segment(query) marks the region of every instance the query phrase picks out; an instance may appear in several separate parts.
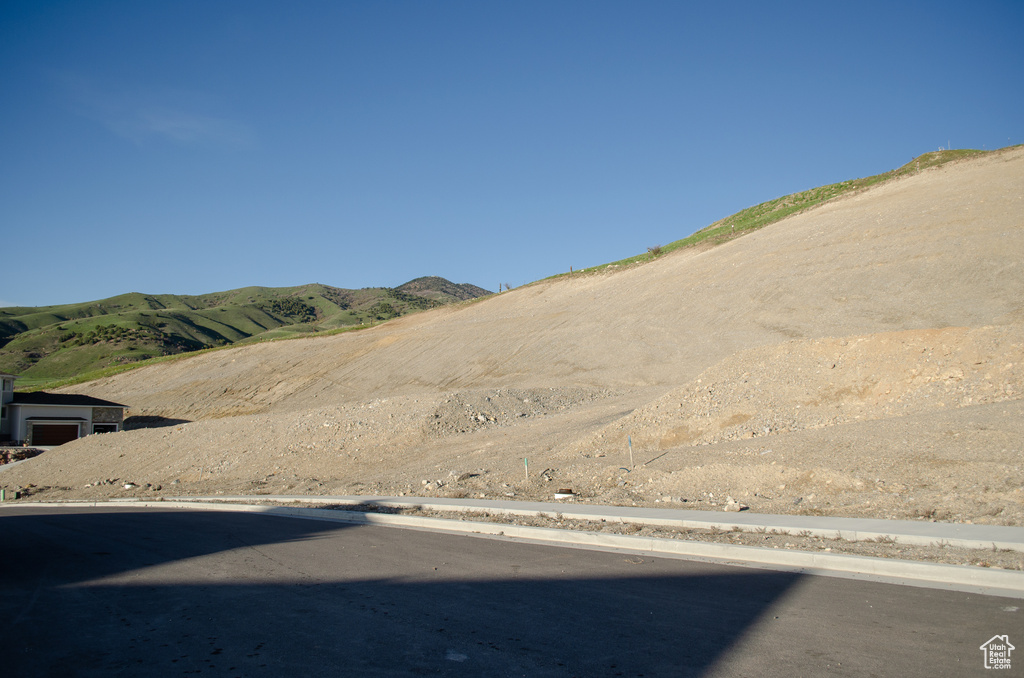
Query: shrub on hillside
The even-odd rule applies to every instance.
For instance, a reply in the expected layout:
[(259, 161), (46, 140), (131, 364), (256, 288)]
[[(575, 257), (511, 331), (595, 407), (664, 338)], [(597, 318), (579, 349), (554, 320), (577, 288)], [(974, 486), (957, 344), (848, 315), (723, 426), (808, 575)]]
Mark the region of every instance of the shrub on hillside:
[(285, 298), (283, 299), (277, 299), (264, 303), (259, 306), (262, 310), (271, 314), (281, 316), (297, 322), (312, 322), (316, 320), (317, 316), (317, 311), (315, 307), (311, 306), (296, 298)]

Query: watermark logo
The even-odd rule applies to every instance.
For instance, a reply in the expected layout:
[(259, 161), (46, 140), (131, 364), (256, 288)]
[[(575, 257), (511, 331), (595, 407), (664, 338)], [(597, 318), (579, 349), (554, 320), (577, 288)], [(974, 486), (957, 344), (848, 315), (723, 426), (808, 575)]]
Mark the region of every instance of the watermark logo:
[(1011, 654), (1015, 647), (1010, 643), (1007, 635), (995, 635), (979, 647), (984, 654), (984, 669), (1011, 669)]

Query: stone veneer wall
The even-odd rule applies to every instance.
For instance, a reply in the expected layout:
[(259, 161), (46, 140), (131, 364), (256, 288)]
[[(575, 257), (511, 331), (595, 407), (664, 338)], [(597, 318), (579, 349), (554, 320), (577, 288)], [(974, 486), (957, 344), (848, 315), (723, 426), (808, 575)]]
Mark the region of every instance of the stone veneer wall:
[(124, 411), (120, 408), (98, 407), (93, 407), (92, 423), (112, 423), (121, 424)]

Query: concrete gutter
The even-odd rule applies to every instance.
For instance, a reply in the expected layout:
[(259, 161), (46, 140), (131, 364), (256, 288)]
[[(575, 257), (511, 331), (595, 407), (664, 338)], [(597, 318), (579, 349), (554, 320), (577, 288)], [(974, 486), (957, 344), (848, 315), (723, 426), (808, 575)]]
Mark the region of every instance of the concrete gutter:
[[(156, 501), (132, 500), (85, 502), (21, 502), (6, 505), (114, 507), (128, 509), (140, 507), (152, 508), (232, 511), (355, 524), (388, 526), (580, 548), (706, 561), (815, 575), (821, 575), (968, 592), (1024, 599), (1024, 572), (1017, 571), (859, 556), (625, 535), (416, 516), (287, 506), (268, 506), (227, 503), (231, 501), (315, 501), (336, 504), (345, 503), (387, 505), (371, 497), (251, 497), (184, 498)], [(427, 503), (395, 498), (405, 506), (429, 507)], [(449, 502), (431, 499), (430, 505), (453, 511)], [(586, 513), (558, 510), (563, 517), (577, 517)], [(585, 511), (594, 509), (625, 510), (625, 507), (604, 507), (586, 506)], [(552, 506), (563, 509), (559, 504), (523, 503), (530, 506)], [(473, 500), (474, 510), (496, 511), (491, 508), (483, 509)], [(632, 509), (636, 511), (666, 511), (662, 509)], [(846, 520), (814, 517), (817, 521)], [(764, 518), (787, 518), (791, 516), (760, 516)], [(915, 525), (914, 521), (891, 521)], [(538, 510), (534, 509), (528, 515), (537, 515)], [(894, 529), (884, 533), (891, 536)]]

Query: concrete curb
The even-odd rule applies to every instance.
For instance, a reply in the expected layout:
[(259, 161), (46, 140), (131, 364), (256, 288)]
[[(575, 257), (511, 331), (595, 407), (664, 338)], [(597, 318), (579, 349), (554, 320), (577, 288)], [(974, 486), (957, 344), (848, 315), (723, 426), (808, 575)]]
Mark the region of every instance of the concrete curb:
[(388, 508), (421, 508), (427, 510), (462, 512), (486, 512), (496, 515), (562, 517), (571, 519), (616, 522), (682, 528), (718, 529), (725, 531), (767, 532), (853, 541), (885, 541), (918, 546), (951, 546), (976, 549), (997, 549), (1024, 552), (1024, 528), (1020, 527), (937, 523), (919, 521), (843, 518), (810, 516), (645, 508), (561, 503), (473, 500), (438, 498), (367, 496), (311, 496), (252, 495), (248, 496), (168, 497), (170, 501), (237, 502), (324, 503), (358, 506), (370, 505)]
[(915, 586), (974, 592), (988, 595), (1024, 598), (1024, 572), (849, 555), (762, 548), (758, 547), (546, 528), (345, 510), (279, 506), (264, 506), (191, 500), (183, 501), (153, 501), (134, 500), (109, 502), (21, 502), (10, 506), (24, 505), (61, 507), (74, 506), (94, 507), (184, 509), (242, 512), (343, 523), (398, 527), (483, 537), (511, 539), (535, 543), (701, 560), (799, 573), (862, 579)]

